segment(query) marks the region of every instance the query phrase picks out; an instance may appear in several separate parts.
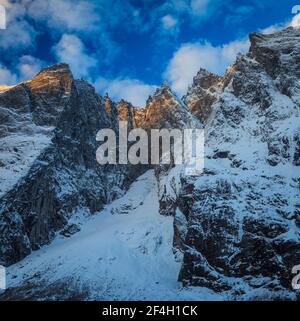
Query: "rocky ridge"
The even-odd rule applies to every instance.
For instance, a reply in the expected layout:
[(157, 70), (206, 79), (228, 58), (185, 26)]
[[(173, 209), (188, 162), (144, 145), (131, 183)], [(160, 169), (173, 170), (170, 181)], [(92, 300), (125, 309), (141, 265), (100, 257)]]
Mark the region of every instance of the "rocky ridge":
[[(85, 209), (86, 215), (96, 212), (124, 193), (131, 183), (150, 167), (113, 166), (99, 167), (95, 158), (96, 145), (95, 138), (97, 130), (107, 127), (118, 129), (118, 120), (127, 120), (129, 128), (192, 128), (205, 126), (205, 171), (200, 177), (186, 177), (181, 167), (155, 167), (161, 215), (174, 216), (174, 249), (176, 260), (182, 264), (178, 280), (185, 286), (207, 287), (217, 292), (230, 293), (236, 299), (246, 298), (251, 291), (251, 299), (295, 299), (295, 292), (291, 289), (292, 267), (300, 263), (300, 168), (300, 130), (299, 125), (300, 93), (300, 29), (289, 28), (272, 35), (264, 35), (256, 33), (250, 35), (251, 48), (248, 54), (239, 56), (222, 77), (200, 70), (182, 101), (164, 84), (147, 102), (145, 108), (139, 110), (126, 101), (115, 103), (107, 96), (103, 98), (96, 94), (92, 86), (83, 81), (74, 80), (67, 66), (62, 64), (45, 69), (31, 81), (0, 92), (0, 118), (1, 148), (11, 157), (2, 158), (0, 165), (6, 172), (22, 169), (17, 181), (13, 181), (2, 191), (0, 210), (0, 263), (8, 265), (21, 259), (35, 249), (50, 242), (58, 231), (68, 235), (78, 230), (69, 223), (78, 208)], [(21, 164), (20, 152), (26, 156), (26, 164)], [(21, 142), (18, 137), (25, 134), (28, 139)], [(29, 147), (34, 142), (34, 153)], [(9, 181), (6, 174), (1, 180)], [(12, 157), (17, 164), (10, 164)]]
[[(205, 173), (198, 178), (185, 178), (181, 184), (174, 201), (175, 215), (175, 230), (174, 245), (183, 256), (183, 263), (179, 278), (185, 285), (203, 286), (213, 288), (217, 291), (234, 291), (237, 297), (246, 296), (250, 289), (255, 290), (253, 297), (258, 299), (279, 298), (288, 298), (296, 293), (291, 289), (292, 268), (300, 262), (299, 207), (300, 200), (299, 138), (299, 74), (300, 63), (299, 29), (290, 28), (273, 35), (250, 34), (251, 48), (247, 55), (239, 56), (234, 64), (230, 66), (222, 79), (200, 71), (184, 100), (188, 102), (197, 101), (197, 97), (203, 97), (203, 91), (216, 92), (216, 80), (218, 89), (223, 88), (210, 107), (212, 113), (204, 118), (192, 105), (191, 111), (201, 119), (206, 120), (205, 133)], [(212, 89), (207, 88), (207, 74), (211, 79)], [(200, 88), (201, 77), (204, 77), (204, 89)], [(204, 102), (200, 98), (199, 107)]]

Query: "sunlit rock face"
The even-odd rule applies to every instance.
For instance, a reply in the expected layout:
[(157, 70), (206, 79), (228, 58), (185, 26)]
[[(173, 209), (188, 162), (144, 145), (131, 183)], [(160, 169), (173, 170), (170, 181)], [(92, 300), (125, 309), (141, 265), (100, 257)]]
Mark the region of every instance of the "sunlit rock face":
[(203, 123), (207, 122), (208, 118), (211, 114), (212, 106), (216, 101), (221, 91), (223, 84), (223, 78), (207, 71), (201, 68), (197, 75), (194, 77), (192, 85), (189, 88), (186, 96), (182, 97), (184, 101), (190, 110), (192, 114), (199, 118)]
[(300, 264), (300, 93), (300, 29), (289, 28), (272, 35), (250, 34), (251, 47), (248, 54), (238, 56), (236, 62), (228, 68), (224, 76), (220, 77), (202, 69), (197, 74), (183, 99), (178, 98), (166, 84), (157, 89), (156, 93), (148, 99), (144, 108), (136, 108), (126, 101), (114, 102), (107, 96), (101, 98), (87, 82), (75, 80), (67, 65), (61, 64), (44, 69), (32, 80), (13, 87), (0, 89), (0, 264), (9, 265), (22, 259), (32, 251), (52, 241), (58, 233), (69, 236), (81, 229), (71, 222), (78, 210), (86, 216), (96, 213), (106, 205), (123, 195), (131, 183), (152, 166), (111, 165), (101, 166), (96, 162), (96, 133), (103, 128), (111, 128), (118, 132), (120, 121), (127, 121), (128, 130), (141, 127), (146, 130), (166, 128), (170, 129), (205, 128), (205, 166), (203, 174), (196, 176), (186, 176), (182, 166), (154, 166), (160, 211), (162, 215), (174, 217), (174, 257), (181, 265), (178, 280), (185, 286), (206, 287), (235, 299), (272, 299), (296, 298), (291, 286), (293, 266)]

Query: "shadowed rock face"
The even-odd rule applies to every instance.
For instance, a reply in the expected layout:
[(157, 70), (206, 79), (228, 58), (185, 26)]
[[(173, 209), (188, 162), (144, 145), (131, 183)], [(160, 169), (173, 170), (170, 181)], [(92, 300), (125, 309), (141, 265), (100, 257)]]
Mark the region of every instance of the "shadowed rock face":
[(252, 57), (259, 62), (270, 76), (274, 79), (276, 87), (278, 88), (280, 92), (294, 100), (299, 104), (299, 84), (298, 80), (300, 75), (300, 52), (299, 43), (300, 37), (299, 30), (290, 27), (273, 35), (263, 35), (256, 33), (251, 34), (250, 37), (251, 46), (249, 56)]
[(38, 125), (45, 126), (53, 126), (57, 125), (60, 114), (68, 102), (71, 93), (73, 82), (73, 77), (67, 64), (61, 64), (43, 69), (33, 80), (27, 82), (25, 86), (28, 87), (28, 92), (30, 99), (33, 121)]
[(176, 256), (182, 263), (179, 279), (184, 285), (208, 287), (216, 291), (230, 291), (238, 298), (246, 296), (249, 291), (261, 299), (258, 290), (265, 290), (274, 298), (285, 298), (291, 295), (292, 266), (300, 264), (300, 129), (299, 125), (300, 105), (300, 30), (289, 28), (273, 35), (250, 34), (251, 49), (248, 54), (239, 56), (222, 78), (201, 69), (182, 101), (164, 84), (147, 102), (145, 108), (139, 110), (126, 101), (115, 103), (107, 96), (103, 98), (96, 94), (94, 88), (85, 81), (74, 80), (67, 65), (60, 64), (42, 70), (33, 80), (0, 92), (0, 174), (1, 183), (0, 198), (0, 264), (8, 265), (22, 259), (32, 251), (50, 242), (58, 231), (64, 235), (75, 233), (79, 229), (68, 221), (75, 212), (94, 213), (125, 192), (128, 187), (149, 166), (98, 166), (95, 155), (97, 146), (95, 139), (98, 130), (109, 127), (118, 131), (118, 120), (128, 121), (128, 129), (141, 127), (147, 130), (154, 128), (205, 128), (205, 168), (202, 176), (186, 177), (182, 168), (171, 166), (156, 166), (161, 214), (174, 216), (174, 249)]
[[(209, 107), (213, 113), (206, 124), (205, 172), (200, 177), (186, 178), (182, 181), (179, 196), (173, 200), (176, 213), (174, 245), (183, 255), (183, 263), (179, 278), (185, 285), (207, 286), (218, 291), (233, 290), (237, 292), (237, 297), (245, 295), (249, 289), (264, 289), (274, 294), (286, 289), (287, 293), (291, 291), (292, 267), (300, 263), (300, 233), (298, 219), (300, 198), (299, 137), (300, 130), (299, 71), (300, 48), (299, 43), (300, 30), (288, 29), (273, 35), (250, 34), (251, 46), (249, 54), (238, 57), (237, 61), (227, 70), (221, 85), (222, 91), (215, 96), (215, 102)], [(192, 99), (188, 95), (185, 100), (195, 99), (199, 89), (201, 100), (204, 84), (200, 85), (196, 78), (191, 91)], [(202, 119), (201, 111), (191, 110)]]
[[(105, 101), (95, 93), (94, 88), (84, 81), (74, 80), (67, 65), (61, 64), (44, 69), (31, 81), (13, 88), (0, 95), (1, 111), (10, 115), (1, 122), (3, 130), (4, 140), (8, 140), (13, 134), (22, 137), (24, 130), (39, 137), (44, 134), (47, 138), (47, 143), (29, 159), (31, 163), (26, 172), (18, 172), (19, 180), (1, 197), (0, 214), (0, 229), (1, 233), (0, 254), (0, 263), (7, 265), (14, 263), (42, 245), (48, 243), (53, 239), (55, 232), (67, 225), (73, 211), (79, 208), (88, 213), (94, 213), (123, 193), (134, 179), (142, 173), (144, 169), (132, 171), (129, 167), (109, 165), (100, 167), (96, 161), (96, 151), (98, 144), (95, 139), (97, 132), (102, 128), (118, 128), (118, 118), (111, 119), (105, 111)], [(3, 152), (10, 154), (10, 149), (18, 147), (10, 146), (3, 144)], [(28, 149), (35, 148), (30, 140), (26, 146), (26, 139), (23, 148)], [(3, 164), (4, 168), (9, 167), (9, 163)], [(11, 107), (18, 111), (12, 113)]]

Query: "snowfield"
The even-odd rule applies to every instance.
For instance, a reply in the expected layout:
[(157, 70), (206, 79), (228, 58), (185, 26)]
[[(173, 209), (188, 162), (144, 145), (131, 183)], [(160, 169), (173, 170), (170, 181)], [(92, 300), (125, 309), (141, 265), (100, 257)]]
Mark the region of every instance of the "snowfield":
[[(51, 144), (51, 135), (46, 132), (47, 131), (42, 132), (41, 131), (30, 135), (11, 135), (0, 139), (0, 168), (1, 166), (0, 175), (0, 197), (13, 188), (15, 184), (17, 184), (19, 180), (27, 174), (33, 163), (43, 150)], [(49, 133), (53, 129), (49, 128)]]
[[(69, 292), (76, 293), (76, 297), (91, 300), (219, 300), (220, 296), (205, 288), (181, 288), (177, 280), (181, 262), (176, 262), (172, 249), (173, 235), (173, 217), (161, 216), (158, 211), (157, 182), (152, 169), (139, 178), (131, 187), (124, 197), (107, 206), (103, 211), (91, 218), (86, 218), (82, 224), (80, 232), (68, 238), (58, 235), (53, 243), (35, 252), (20, 262), (8, 268), (7, 281), (9, 288), (26, 289), (25, 299), (32, 298), (43, 291), (43, 299), (55, 299), (51, 292), (51, 286), (57, 288), (63, 284), (68, 284), (63, 290), (67, 296)], [(78, 217), (82, 219), (82, 215), (78, 212)]]

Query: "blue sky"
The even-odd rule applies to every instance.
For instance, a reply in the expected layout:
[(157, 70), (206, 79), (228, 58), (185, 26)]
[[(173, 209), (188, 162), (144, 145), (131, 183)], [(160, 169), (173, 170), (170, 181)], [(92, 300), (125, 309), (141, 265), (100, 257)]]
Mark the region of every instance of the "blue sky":
[(124, 98), (131, 101), (136, 105), (142, 105), (149, 94), (164, 81), (168, 81), (177, 94), (182, 96), (200, 67), (222, 74), (228, 64), (232, 62), (238, 52), (245, 52), (248, 48), (247, 36), (249, 32), (267, 29), (272, 31), (282, 27), (294, 20), (294, 26), (299, 24), (299, 16), (291, 15), (292, 7), (300, 3), (287, 0), (268, 1), (247, 0), (126, 0), (0, 0), (0, 4), (6, 8), (7, 16), (7, 30), (0, 30), (0, 84), (12, 84), (31, 78), (41, 67), (58, 62), (65, 62), (69, 63), (76, 78), (83, 78), (93, 83), (101, 94), (107, 91), (115, 99)]

